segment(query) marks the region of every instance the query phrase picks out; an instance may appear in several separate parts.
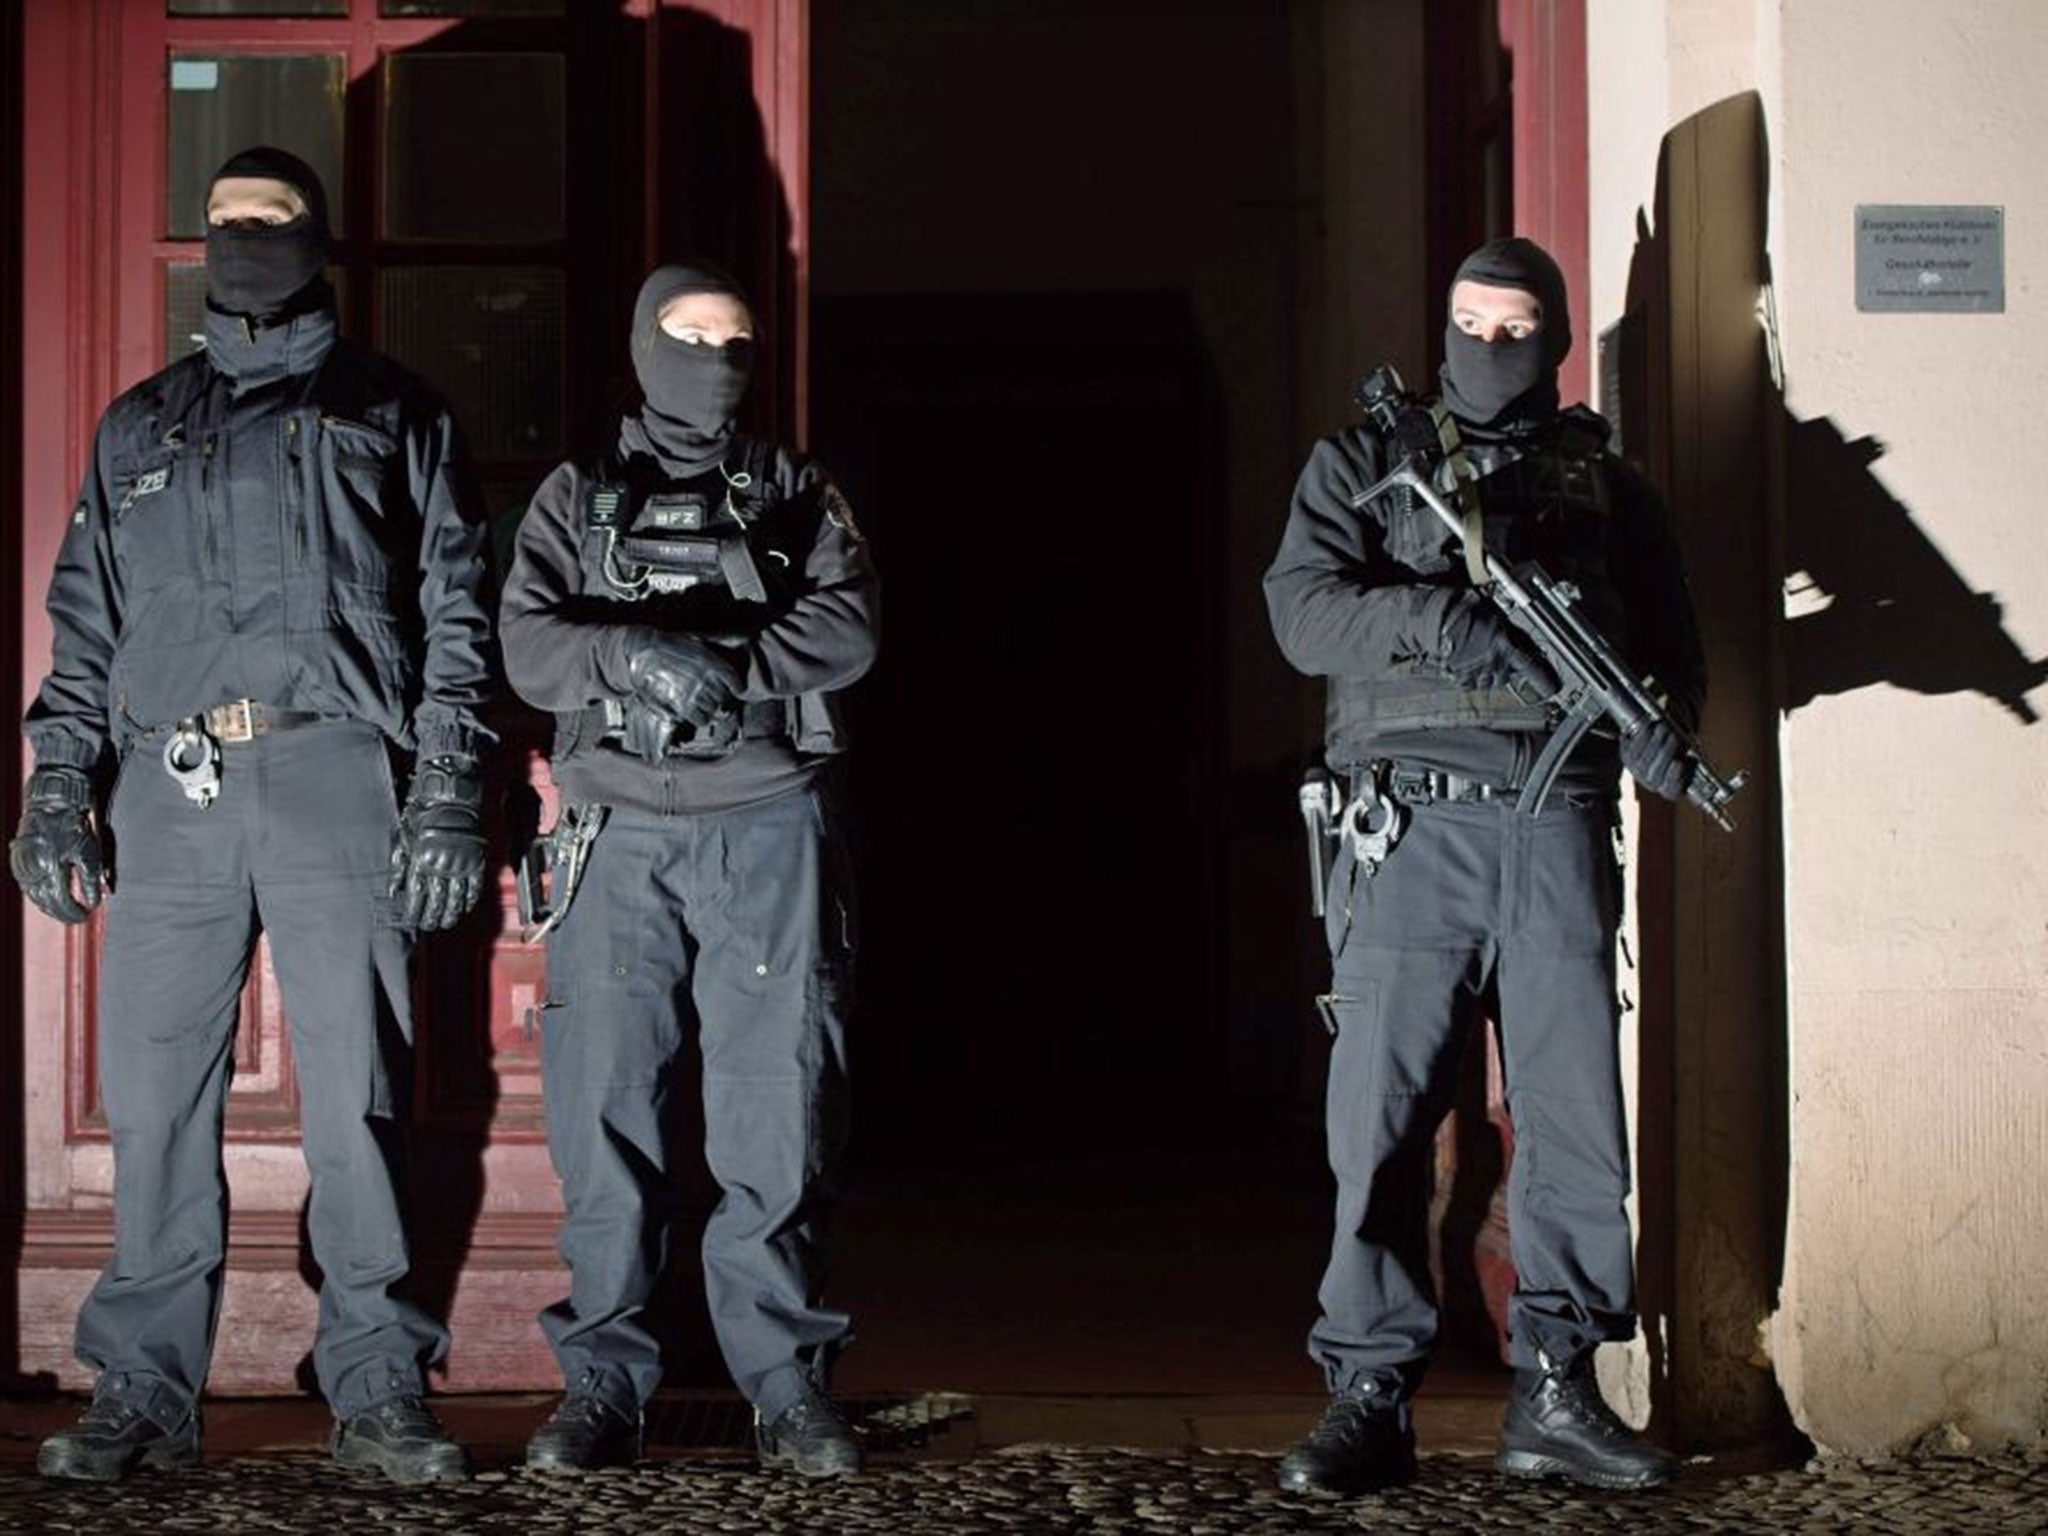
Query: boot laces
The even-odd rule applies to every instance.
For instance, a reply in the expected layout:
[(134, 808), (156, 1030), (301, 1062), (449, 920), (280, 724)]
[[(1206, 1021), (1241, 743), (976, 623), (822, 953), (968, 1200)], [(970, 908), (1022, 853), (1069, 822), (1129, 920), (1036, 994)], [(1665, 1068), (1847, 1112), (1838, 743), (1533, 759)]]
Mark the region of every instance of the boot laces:
[(122, 1432), (141, 1416), (140, 1410), (128, 1403), (114, 1397), (100, 1397), (91, 1401), (81, 1417), (80, 1427), (113, 1434)]
[(1571, 1415), (1609, 1440), (1634, 1442), (1636, 1437), (1606, 1400), (1600, 1389), (1589, 1356), (1583, 1358), (1554, 1373), (1562, 1404)]
[(595, 1430), (604, 1428), (612, 1413), (593, 1393), (574, 1393), (565, 1398), (552, 1417), (553, 1424), (560, 1427), (588, 1427)]
[(443, 1435), (438, 1422), (419, 1397), (408, 1394), (375, 1406), (370, 1411), (383, 1429), (396, 1438), (442, 1439)]
[(850, 1434), (850, 1426), (834, 1402), (822, 1393), (812, 1390), (807, 1392), (779, 1417), (778, 1426), (792, 1432), (801, 1433), (818, 1429), (833, 1429)]
[(1395, 1409), (1393, 1404), (1370, 1395), (1348, 1394), (1334, 1398), (1311, 1437), (1334, 1448), (1356, 1449), (1365, 1445), (1388, 1427)]

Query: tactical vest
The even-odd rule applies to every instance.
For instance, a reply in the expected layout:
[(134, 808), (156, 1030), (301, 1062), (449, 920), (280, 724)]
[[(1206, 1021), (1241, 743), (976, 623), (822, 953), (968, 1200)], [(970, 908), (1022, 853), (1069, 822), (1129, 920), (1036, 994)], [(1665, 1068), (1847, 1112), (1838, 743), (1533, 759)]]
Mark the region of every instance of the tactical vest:
[[(1541, 435), (1525, 440), (1466, 440), (1465, 449), (1475, 471), (1488, 552), (1511, 566), (1533, 559), (1555, 578), (1578, 585), (1588, 620), (1617, 643), (1625, 646), (1620, 599), (1612, 582), (1608, 554), (1613, 525), (1613, 484), (1604, 449), (1608, 429), (1603, 419), (1583, 407), (1572, 407)], [(1434, 655), (1401, 660), (1369, 677), (1332, 676), (1326, 694), (1326, 756), (1332, 768), (1348, 773), (1379, 756), (1382, 736), (1421, 730), (1545, 731), (1552, 722), (1543, 706), (1532, 705), (1505, 687), (1465, 688), (1445, 674)], [(1366, 512), (1384, 525), (1383, 547), (1424, 585), (1470, 589), (1467, 564), (1457, 538), (1406, 489), (1395, 489)]]
[[(686, 481), (671, 481), (648, 460), (607, 454), (585, 476), (580, 549), (580, 594), (597, 603), (618, 606), (617, 621), (735, 641), (749, 637), (786, 612), (796, 597), (806, 549), (796, 547), (783, 512), (789, 504), (773, 478), (774, 448), (767, 442), (739, 438), (722, 466)], [(796, 705), (775, 700), (746, 703), (736, 729), (720, 734), (721, 748), (682, 753), (701, 758), (736, 749), (742, 738), (799, 737)], [(620, 707), (616, 703), (556, 714), (555, 760), (593, 751), (620, 724)]]

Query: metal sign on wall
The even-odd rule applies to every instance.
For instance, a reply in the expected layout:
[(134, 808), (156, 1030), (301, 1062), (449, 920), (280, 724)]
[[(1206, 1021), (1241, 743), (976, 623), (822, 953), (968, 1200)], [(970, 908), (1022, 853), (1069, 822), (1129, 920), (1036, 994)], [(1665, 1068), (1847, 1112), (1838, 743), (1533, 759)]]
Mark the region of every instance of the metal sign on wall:
[(1998, 313), (2004, 311), (2003, 208), (1996, 206), (1857, 205), (1856, 212), (1856, 297), (1858, 310), (1870, 312)]

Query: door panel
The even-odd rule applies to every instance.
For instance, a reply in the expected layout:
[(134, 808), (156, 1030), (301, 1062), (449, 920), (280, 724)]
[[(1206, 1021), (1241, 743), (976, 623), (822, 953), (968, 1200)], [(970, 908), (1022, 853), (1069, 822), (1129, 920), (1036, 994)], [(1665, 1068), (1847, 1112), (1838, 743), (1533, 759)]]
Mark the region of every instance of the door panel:
[[(472, 450), (502, 556), (532, 488), (563, 454), (602, 445), (629, 379), (622, 325), (651, 252), (688, 242), (752, 283), (771, 343), (757, 428), (800, 429), (804, 0), (591, 4), (533, 0), (33, 0), (23, 16), (24, 111), (48, 126), (23, 166), (27, 204), (47, 213), (22, 270), (24, 373), (41, 384), (24, 399), (21, 686), (32, 697), (50, 656), (43, 590), (98, 414), (115, 394), (192, 348), (204, 292), (202, 195), (211, 170), (236, 147), (266, 141), (299, 153), (324, 174), (339, 245), (331, 272), (346, 334), (411, 366), (450, 399)], [(454, 1323), (450, 1386), (546, 1386), (554, 1373), (531, 1316), (563, 1286), (552, 1250), (559, 1198), (544, 1146), (537, 1034), (544, 959), (518, 932), (504, 828), (497, 894), (455, 932), (422, 943), (414, 965), (420, 1039), (412, 1100), (417, 1290)], [(111, 1152), (96, 1087), (98, 924), (66, 931), (30, 911), (23, 926), (22, 1054), (17, 1083), (26, 1151), (17, 1349), (22, 1371), (84, 1385), (68, 1351), (72, 1314), (111, 1247)], [(298, 1088), (267, 946), (258, 946), (243, 999), (225, 1153), (233, 1195), (228, 1293), (212, 1384), (218, 1390), (289, 1391), (315, 1321), (300, 1232), (306, 1178), (297, 1147)], [(549, 724), (508, 698), (491, 715), (504, 744), (489, 768), (495, 793), (524, 825), (553, 798), (540, 752)], [(715, 194), (678, 207), (682, 192), (653, 145), (708, 140), (737, 146)], [(709, 95), (684, 89), (685, 70), (723, 75), (727, 89)]]

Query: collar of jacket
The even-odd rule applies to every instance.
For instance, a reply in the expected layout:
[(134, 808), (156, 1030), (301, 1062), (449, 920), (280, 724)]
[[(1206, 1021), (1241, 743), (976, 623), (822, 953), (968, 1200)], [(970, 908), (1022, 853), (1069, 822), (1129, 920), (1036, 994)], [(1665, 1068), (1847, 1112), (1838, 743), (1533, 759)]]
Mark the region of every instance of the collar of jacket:
[(207, 356), (215, 369), (230, 380), (237, 393), (284, 378), (309, 373), (325, 359), (338, 333), (333, 308), (322, 305), (265, 323), (208, 306), (202, 311)]

